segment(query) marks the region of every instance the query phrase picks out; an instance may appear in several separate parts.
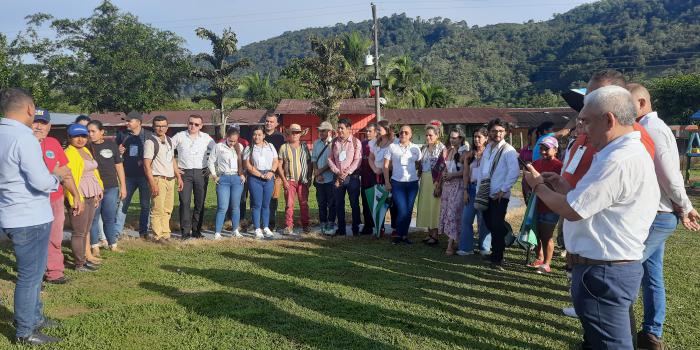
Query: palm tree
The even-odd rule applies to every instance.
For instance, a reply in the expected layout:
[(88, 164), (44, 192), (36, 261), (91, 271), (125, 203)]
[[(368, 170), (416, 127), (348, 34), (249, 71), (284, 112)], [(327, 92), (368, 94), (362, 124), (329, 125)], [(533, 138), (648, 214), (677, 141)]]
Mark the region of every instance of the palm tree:
[(354, 98), (358, 98), (369, 89), (370, 72), (364, 64), (364, 59), (372, 43), (370, 39), (362, 36), (358, 31), (352, 31), (354, 32), (342, 35), (343, 48), (342, 52), (347, 64), (354, 72), (357, 79), (352, 83), (352, 94)]
[(442, 108), (447, 107), (454, 103), (455, 100), (451, 93), (445, 87), (437, 86), (427, 83), (422, 83), (418, 91), (412, 92), (411, 96), (413, 101), (413, 107), (418, 108)]
[(404, 55), (396, 58), (390, 63), (387, 75), (386, 85), (389, 90), (392, 90), (401, 96), (410, 94), (410, 92), (418, 90), (424, 79), (425, 74), (422, 68), (415, 64), (413, 62), (408, 56)]
[(211, 93), (207, 95), (199, 95), (192, 98), (192, 102), (198, 102), (203, 99), (211, 101), (219, 110), (219, 114), (213, 122), (219, 126), (217, 136), (218, 137), (225, 135), (228, 116), (228, 112), (224, 103), (224, 98), (227, 93), (236, 88), (238, 84), (232, 74), (235, 69), (243, 67), (250, 66), (250, 62), (246, 59), (242, 59), (232, 63), (228, 63), (231, 58), (237, 51), (237, 41), (236, 34), (229, 28), (224, 30), (220, 37), (210, 30), (201, 27), (196, 29), (197, 36), (203, 39), (208, 39), (212, 45), (212, 54), (202, 53), (198, 54), (194, 59), (202, 66), (191, 73), (193, 77), (207, 80), (210, 85)]
[(241, 82), (238, 87), (239, 92), (241, 93), (244, 100), (244, 104), (249, 108), (254, 109), (262, 108), (269, 109), (273, 108), (275, 101), (274, 90), (270, 82), (270, 78), (269, 74), (263, 77), (257, 72), (246, 76), (241, 79)]

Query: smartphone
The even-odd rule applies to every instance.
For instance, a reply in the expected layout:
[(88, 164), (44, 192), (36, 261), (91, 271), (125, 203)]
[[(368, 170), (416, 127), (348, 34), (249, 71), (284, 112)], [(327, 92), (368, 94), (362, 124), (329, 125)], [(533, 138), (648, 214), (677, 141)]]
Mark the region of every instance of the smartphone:
[(522, 159), (518, 157), (518, 160), (523, 169), (527, 169), (527, 163), (522, 160)]

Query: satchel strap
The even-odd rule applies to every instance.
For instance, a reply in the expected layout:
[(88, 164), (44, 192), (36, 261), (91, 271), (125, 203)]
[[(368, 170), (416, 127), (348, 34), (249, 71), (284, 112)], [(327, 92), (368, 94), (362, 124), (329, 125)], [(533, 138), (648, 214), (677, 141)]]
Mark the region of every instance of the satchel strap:
[(499, 147), (497, 151), (491, 164), (491, 166), (489, 174), (489, 178), (491, 178), (499, 161), (503, 151), (504, 151), (505, 147), (505, 142), (503, 145)]

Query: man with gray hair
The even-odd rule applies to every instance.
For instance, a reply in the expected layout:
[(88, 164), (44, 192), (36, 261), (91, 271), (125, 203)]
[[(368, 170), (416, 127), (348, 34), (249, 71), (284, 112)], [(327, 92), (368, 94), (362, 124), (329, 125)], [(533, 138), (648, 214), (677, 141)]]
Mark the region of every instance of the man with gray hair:
[(670, 129), (652, 108), (650, 93), (645, 87), (639, 84), (628, 84), (627, 88), (633, 96), (639, 122), (649, 133), (655, 145), (654, 165), (661, 194), (661, 198), (657, 213), (645, 243), (642, 261), (644, 272), (642, 283), (644, 314), (642, 329), (637, 335), (637, 344), (639, 348), (654, 350), (665, 348), (661, 339), (666, 309), (666, 300), (663, 271), (663, 261), (665, 241), (675, 230), (679, 217), (686, 228), (692, 231), (697, 231), (700, 227), (698, 223), (700, 216), (693, 206), (685, 191), (684, 181), (680, 171), (680, 161), (675, 137)]
[(629, 308), (637, 296), (643, 273), (641, 262), (646, 238), (656, 213), (656, 207), (647, 204), (658, 202), (660, 196), (652, 160), (641, 142), (640, 132), (634, 130), (636, 111), (630, 93), (620, 86), (604, 86), (587, 95), (579, 118), (591, 145), (597, 150), (589, 169), (573, 189), (560, 175), (551, 173), (538, 174), (530, 165), (524, 177), (535, 194), (550, 208), (565, 219), (564, 228), (566, 232), (567, 262), (572, 268), (572, 297), (576, 311), (582, 324), (588, 345), (595, 349), (633, 349), (630, 321)]

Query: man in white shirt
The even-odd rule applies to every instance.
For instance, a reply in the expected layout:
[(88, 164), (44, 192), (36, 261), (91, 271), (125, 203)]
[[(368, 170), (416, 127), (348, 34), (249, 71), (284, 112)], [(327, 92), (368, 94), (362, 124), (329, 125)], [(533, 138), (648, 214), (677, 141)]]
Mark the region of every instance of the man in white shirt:
[(172, 141), (166, 134), (168, 129), (168, 122), (165, 116), (155, 116), (152, 123), (156, 135), (144, 141), (144, 170), (150, 186), (152, 203), (151, 205), (150, 220), (154, 235), (154, 241), (158, 243), (167, 243), (170, 239), (170, 220), (173, 208), (175, 184), (177, 178), (178, 188), (182, 185), (182, 178), (177, 170), (178, 166), (174, 156), (174, 151)]
[(657, 213), (646, 240), (642, 260), (644, 271), (642, 282), (644, 317), (641, 330), (637, 335), (638, 348), (659, 349), (665, 348), (661, 339), (666, 309), (666, 302), (663, 269), (663, 261), (665, 242), (675, 229), (678, 223), (678, 216), (682, 218), (683, 225), (690, 230), (697, 232), (699, 215), (693, 206), (685, 191), (684, 181), (680, 169), (680, 161), (675, 137), (670, 129), (652, 108), (650, 95), (647, 89), (639, 84), (628, 84), (627, 88), (633, 97), (637, 111), (637, 120), (647, 131), (655, 144), (654, 165), (661, 196)]
[[(182, 176), (182, 182), (179, 188), (179, 213), (182, 239), (195, 238), (202, 238), (201, 229), (204, 213), (204, 206), (209, 178), (208, 161), (209, 154), (215, 145), (215, 141), (207, 134), (200, 131), (203, 125), (203, 118), (198, 115), (191, 115), (188, 120), (188, 130), (179, 132), (172, 138), (173, 146), (177, 153), (177, 162), (179, 171)], [(189, 207), (194, 193), (194, 210)]]
[(505, 237), (508, 231), (505, 220), (508, 205), (512, 187), (520, 175), (517, 151), (505, 141), (507, 123), (498, 118), (490, 121), (488, 125), (489, 135), (489, 142), (483, 153), (480, 169), (481, 173), (480, 180), (490, 178), (490, 188), (488, 208), (483, 213), (484, 221), (492, 236), (492, 253), (490, 257), (491, 267), (498, 270), (503, 270), (502, 264), (505, 247)]
[(594, 349), (633, 349), (631, 334), (629, 308), (637, 296), (643, 273), (640, 260), (643, 256), (644, 244), (658, 208), (648, 203), (658, 203), (660, 196), (652, 160), (641, 142), (640, 132), (634, 130), (636, 111), (630, 93), (625, 89), (618, 86), (605, 86), (592, 92), (587, 96), (579, 118), (591, 144), (598, 152), (593, 158), (590, 168), (573, 190), (559, 174), (547, 173), (540, 175), (530, 165), (524, 177), (535, 194), (550, 208), (565, 219), (564, 226), (567, 251), (567, 262), (572, 268), (572, 280), (571, 293), (575, 308), (583, 327), (587, 343)]

